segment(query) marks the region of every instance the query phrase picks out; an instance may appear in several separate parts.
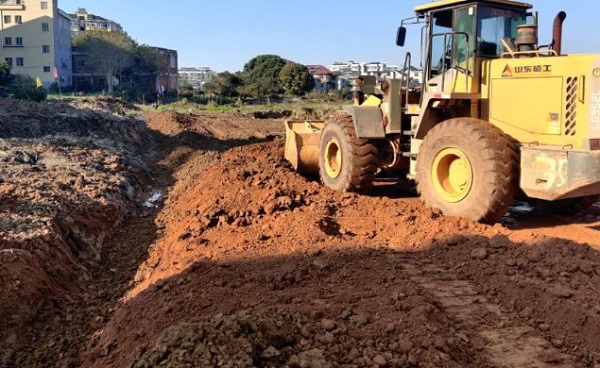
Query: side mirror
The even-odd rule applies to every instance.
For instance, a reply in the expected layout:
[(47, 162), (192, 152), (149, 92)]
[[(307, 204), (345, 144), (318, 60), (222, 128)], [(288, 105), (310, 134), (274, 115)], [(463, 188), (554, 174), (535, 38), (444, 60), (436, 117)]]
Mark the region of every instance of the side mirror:
[(406, 28), (404, 27), (399, 27), (397, 33), (396, 44), (401, 47), (404, 46), (406, 37)]

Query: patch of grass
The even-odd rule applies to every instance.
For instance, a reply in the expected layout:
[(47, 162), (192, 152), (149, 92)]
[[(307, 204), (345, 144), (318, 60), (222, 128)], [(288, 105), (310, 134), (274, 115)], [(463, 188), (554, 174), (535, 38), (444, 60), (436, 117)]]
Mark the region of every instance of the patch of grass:
[(305, 102), (283, 103), (262, 104), (237, 106), (233, 105), (220, 105), (210, 103), (206, 105), (202, 105), (185, 101), (181, 102), (170, 103), (172, 104), (159, 105), (156, 110), (150, 105), (136, 105), (146, 112), (157, 111), (161, 112), (166, 111), (173, 111), (181, 113), (223, 112), (235, 112), (248, 113), (270, 111), (278, 112), (283, 111), (314, 110), (314, 111), (325, 110), (341, 110), (345, 104), (329, 102)]
[(90, 98), (97, 97), (102, 95), (102, 92), (88, 93), (85, 94), (81, 96), (79, 96), (77, 92), (63, 92), (61, 97), (61, 95), (57, 93), (48, 93), (48, 99), (63, 100), (67, 99)]

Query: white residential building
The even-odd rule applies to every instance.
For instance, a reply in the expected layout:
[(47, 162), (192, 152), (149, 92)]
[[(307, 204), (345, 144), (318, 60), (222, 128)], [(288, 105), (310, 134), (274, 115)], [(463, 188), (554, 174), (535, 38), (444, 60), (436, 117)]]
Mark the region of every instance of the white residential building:
[(123, 31), (122, 26), (118, 23), (100, 16), (88, 13), (85, 8), (79, 8), (75, 13), (69, 14), (70, 20), (70, 26), (71, 34), (74, 35), (90, 30), (120, 31)]
[[(350, 83), (360, 75), (368, 75), (375, 76), (379, 79), (403, 79), (405, 73), (396, 65), (392, 65), (385, 62), (357, 62), (353, 61), (341, 62), (338, 61), (326, 67), (331, 71), (339, 74), (340, 79)], [(422, 70), (412, 67), (410, 67), (409, 77), (413, 83), (422, 83), (423, 78), (423, 74)]]
[(186, 85), (190, 85), (194, 88), (201, 88), (203, 84), (209, 80), (218, 73), (212, 70), (208, 67), (183, 67), (178, 70), (179, 75), (180, 87)]

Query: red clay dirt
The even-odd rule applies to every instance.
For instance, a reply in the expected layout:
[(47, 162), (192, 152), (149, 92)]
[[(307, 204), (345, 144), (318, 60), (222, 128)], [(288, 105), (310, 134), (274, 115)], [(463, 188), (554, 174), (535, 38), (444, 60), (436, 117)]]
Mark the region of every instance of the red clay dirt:
[[(448, 218), (423, 207), (407, 183), (379, 182), (371, 196), (335, 193), (321, 186), (315, 178), (306, 178), (294, 172), (283, 158), (283, 122), (249, 118), (241, 114), (182, 114), (166, 112), (146, 116), (150, 133), (141, 135), (146, 172), (127, 174), (138, 180), (121, 226), (109, 226), (112, 236), (105, 238), (96, 261), (89, 261), (89, 278), (72, 277), (38, 298), (46, 302), (30, 314), (26, 337), (21, 340), (2, 336), (2, 348), (13, 342), (13, 354), (3, 354), (2, 366), (173, 367), (593, 367), (600, 364), (600, 256), (590, 245), (598, 245), (599, 208), (575, 217), (535, 217), (514, 211), (502, 225), (488, 226), (457, 218)], [(166, 196), (155, 208), (139, 206), (154, 192)], [(8, 309), (24, 304), (15, 298), (2, 299), (0, 307)], [(49, 283), (37, 277), (28, 283)]]

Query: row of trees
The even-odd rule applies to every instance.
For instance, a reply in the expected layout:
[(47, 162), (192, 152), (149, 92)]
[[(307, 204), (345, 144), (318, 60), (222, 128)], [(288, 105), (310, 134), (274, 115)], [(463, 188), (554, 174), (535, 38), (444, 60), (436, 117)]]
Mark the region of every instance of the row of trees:
[(312, 89), (313, 85), (312, 77), (307, 67), (303, 65), (288, 61), (276, 55), (261, 55), (252, 59), (246, 64), (241, 72), (233, 73), (227, 72), (219, 73), (206, 83), (203, 88), (205, 93), (226, 97), (248, 96), (253, 97), (260, 97), (281, 94), (285, 93), (291, 95), (304, 95)]

